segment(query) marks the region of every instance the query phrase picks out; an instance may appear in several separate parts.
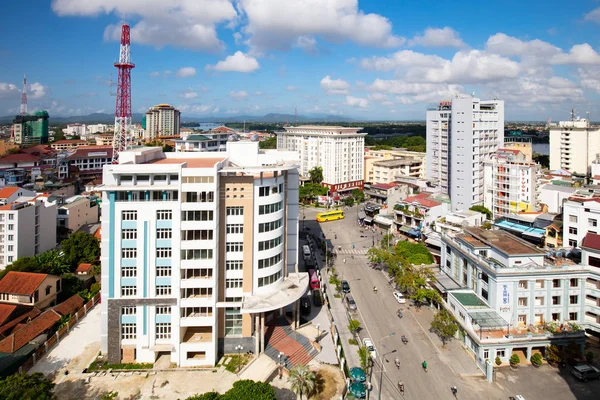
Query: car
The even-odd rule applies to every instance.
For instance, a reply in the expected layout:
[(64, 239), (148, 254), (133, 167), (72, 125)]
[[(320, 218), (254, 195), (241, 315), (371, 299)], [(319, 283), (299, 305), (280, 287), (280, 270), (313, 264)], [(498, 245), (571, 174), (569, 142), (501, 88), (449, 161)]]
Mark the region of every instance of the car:
[(350, 287), (348, 282), (344, 280), (341, 283), (342, 292), (347, 293), (351, 292), (350, 291)]
[(401, 304), (405, 304), (406, 303), (406, 299), (401, 292), (397, 291), (395, 291), (394, 290), (393, 295), (397, 301), (397, 302)]
[(300, 310), (302, 315), (306, 315), (310, 314), (311, 310), (311, 304), (310, 300), (308, 296), (303, 296), (301, 299), (300, 306)]
[(351, 310), (356, 310), (357, 306), (356, 303), (351, 295), (347, 295), (346, 297), (346, 301), (347, 307)]
[(589, 380), (600, 379), (600, 369), (588, 364), (581, 364), (573, 367), (571, 373), (577, 378), (585, 382)]
[(366, 347), (372, 359), (376, 359), (376, 350), (371, 339), (369, 338), (365, 338), (364, 337), (363, 342), (364, 347)]
[(322, 306), (323, 302), (321, 292), (318, 290), (313, 290), (312, 294), (313, 296), (313, 301), (314, 305), (318, 307)]

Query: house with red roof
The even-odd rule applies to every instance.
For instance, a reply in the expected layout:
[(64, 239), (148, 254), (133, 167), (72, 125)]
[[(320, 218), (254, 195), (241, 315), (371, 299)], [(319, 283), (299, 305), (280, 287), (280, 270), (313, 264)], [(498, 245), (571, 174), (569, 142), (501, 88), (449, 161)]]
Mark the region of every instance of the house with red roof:
[(18, 153), (10, 154), (0, 158), (0, 170), (6, 169), (17, 168), (21, 168), (34, 167), (39, 165), (40, 161), (39, 157), (23, 152)]
[[(52, 327), (60, 320), (61, 316), (60, 314), (53, 310), (48, 310), (32, 320), (24, 324), (15, 327), (14, 331), (9, 335), (0, 341), (0, 353), (7, 353), (12, 354), (42, 335), (51, 331)], [(40, 342), (45, 341), (46, 337), (44, 337)]]
[(397, 230), (414, 237), (419, 237), (421, 232), (428, 227), (438, 219), (450, 212), (450, 202), (448, 198), (437, 197), (433, 194), (429, 193), (422, 193), (407, 197), (396, 203), (394, 207), (394, 220)]
[(56, 304), (57, 295), (61, 290), (61, 278), (57, 276), (46, 274), (26, 272), (9, 271), (0, 282), (0, 302), (9, 304), (29, 306), (33, 306), (42, 309)]
[[(18, 198), (23, 197), (35, 197), (37, 194), (33, 191), (14, 186), (8, 186), (0, 189), (0, 205), (4, 205), (15, 202)], [(1, 218), (0, 222), (3, 222)]]

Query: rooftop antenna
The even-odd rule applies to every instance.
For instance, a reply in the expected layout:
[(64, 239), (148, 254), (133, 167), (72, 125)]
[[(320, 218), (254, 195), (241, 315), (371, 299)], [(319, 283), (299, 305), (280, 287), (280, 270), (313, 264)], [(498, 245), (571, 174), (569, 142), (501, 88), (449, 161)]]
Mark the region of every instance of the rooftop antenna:
[(576, 109), (572, 108), (571, 113), (571, 121), (575, 121), (575, 110)]
[(26, 76), (24, 73), (23, 85), (21, 102), (20, 109), (20, 115), (26, 115), (28, 111), (26, 87)]
[(136, 65), (131, 62), (130, 41), (130, 26), (123, 23), (122, 28), (120, 46), (119, 61), (114, 64), (118, 71), (118, 76), (115, 117), (115, 126), (113, 144), (113, 153), (112, 164), (119, 164), (119, 153), (123, 151), (127, 150), (132, 117), (131, 104), (131, 71)]

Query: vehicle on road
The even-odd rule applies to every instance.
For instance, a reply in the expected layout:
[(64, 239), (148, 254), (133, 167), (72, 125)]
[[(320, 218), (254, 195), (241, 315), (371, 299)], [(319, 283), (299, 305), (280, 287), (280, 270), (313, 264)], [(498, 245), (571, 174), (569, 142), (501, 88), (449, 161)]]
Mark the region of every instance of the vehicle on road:
[(351, 292), (350, 291), (350, 287), (348, 282), (344, 280), (341, 283), (342, 292), (347, 293)]
[(573, 367), (571, 372), (574, 376), (580, 380), (585, 382), (589, 380), (598, 379), (600, 378), (600, 369), (588, 364), (581, 364)]
[(313, 301), (314, 305), (318, 307), (322, 306), (323, 302), (322, 295), (320, 290), (313, 290), (312, 293), (313, 297)]
[(303, 255), (305, 260), (308, 259), (312, 258), (310, 247), (307, 245), (303, 245)]
[(320, 283), (319, 278), (315, 269), (309, 269), (308, 272), (309, 276), (310, 288), (314, 290), (320, 288)]
[(363, 340), (363, 344), (367, 349), (372, 359), (376, 359), (376, 354), (377, 356), (376, 350), (371, 339), (369, 338), (364, 338)]
[(356, 310), (357, 306), (355, 301), (351, 295), (347, 295), (346, 297), (346, 301), (348, 309), (352, 310)]
[(317, 214), (316, 218), (318, 222), (323, 222), (332, 221), (344, 218), (344, 214), (343, 210), (332, 210), (334, 211), (330, 211), (319, 213)]
[(301, 299), (300, 306), (300, 310), (302, 315), (306, 315), (310, 314), (311, 310), (311, 304), (310, 300), (308, 296), (303, 296)]
[(406, 299), (401, 292), (397, 291), (395, 291), (394, 290), (393, 295), (397, 301), (397, 302), (401, 304), (405, 304), (406, 303)]

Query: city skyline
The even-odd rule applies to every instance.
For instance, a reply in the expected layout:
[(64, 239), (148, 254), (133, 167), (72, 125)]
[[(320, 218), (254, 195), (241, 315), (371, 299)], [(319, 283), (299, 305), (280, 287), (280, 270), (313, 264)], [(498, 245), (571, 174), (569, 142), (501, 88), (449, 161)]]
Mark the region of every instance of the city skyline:
[[(492, 4), (482, 4), (475, 10), (468, 4), (457, 4), (436, 12), (436, 3), (421, 5), (401, 5), (387, 1), (370, 2), (351, 0), (307, 1), (284, 5), (266, 0), (216, 1), (175, 0), (167, 3), (150, 0), (125, 4), (115, 0), (93, 0), (85, 2), (56, 0), (32, 9), (18, 2), (5, 5), (0, 52), (6, 61), (0, 67), (0, 115), (19, 114), (23, 73), (28, 75), (29, 111), (44, 109), (52, 116), (85, 115), (96, 112), (114, 113), (114, 97), (109, 96), (110, 73), (116, 85), (116, 71), (113, 64), (117, 57), (121, 21), (132, 26), (132, 59), (136, 66), (132, 73), (132, 110), (138, 114), (159, 103), (169, 103), (181, 110), (182, 117), (217, 117), (274, 113), (294, 114), (333, 114), (361, 120), (424, 120), (426, 109), (459, 93), (473, 93), (481, 99), (501, 98), (506, 103), (506, 120), (567, 120), (574, 106), (583, 117), (589, 110), (592, 121), (600, 116), (600, 57), (597, 40), (592, 40), (600, 23), (600, 4), (592, 0), (568, 4), (557, 1), (505, 2), (500, 10)], [(23, 25), (24, 14), (32, 23)]]

